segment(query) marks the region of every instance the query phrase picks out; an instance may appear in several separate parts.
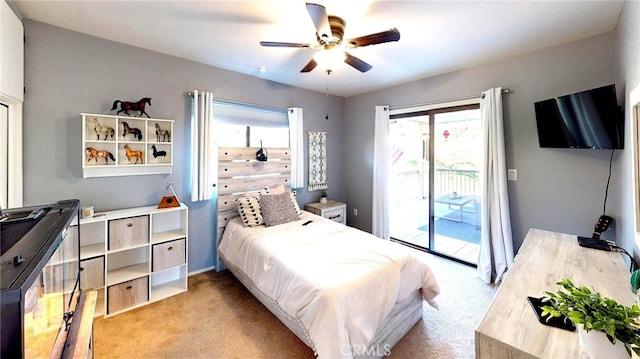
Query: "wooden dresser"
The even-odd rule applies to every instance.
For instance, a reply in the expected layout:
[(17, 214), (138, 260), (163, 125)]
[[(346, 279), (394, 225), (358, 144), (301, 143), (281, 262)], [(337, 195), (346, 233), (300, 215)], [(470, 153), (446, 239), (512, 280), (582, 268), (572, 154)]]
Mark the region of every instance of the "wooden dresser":
[(579, 345), (577, 331), (572, 332), (540, 324), (527, 300), (527, 296), (540, 297), (546, 291), (555, 292), (561, 288), (555, 283), (564, 278), (569, 278), (578, 286), (586, 286), (591, 287), (608, 297), (613, 298), (626, 305), (631, 305), (635, 297), (631, 291), (629, 281), (630, 273), (621, 253), (602, 251), (580, 247), (577, 242), (577, 236), (534, 229), (530, 229), (511, 268), (475, 332), (476, 358), (586, 358)]

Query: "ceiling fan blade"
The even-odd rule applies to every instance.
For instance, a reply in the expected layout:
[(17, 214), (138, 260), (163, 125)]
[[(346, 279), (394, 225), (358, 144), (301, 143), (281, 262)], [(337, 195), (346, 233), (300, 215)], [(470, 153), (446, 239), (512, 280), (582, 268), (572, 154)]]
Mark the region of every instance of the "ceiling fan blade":
[(350, 39), (347, 40), (346, 45), (347, 47), (352, 48), (365, 46), (379, 44), (388, 42), (397, 41), (400, 39), (400, 34), (396, 27), (386, 31), (385, 31)]
[(307, 10), (313, 22), (316, 29), (316, 33), (319, 40), (324, 41), (329, 41), (332, 37), (332, 33), (329, 21), (329, 19), (324, 6), (317, 4), (310, 3), (306, 3)]
[(313, 46), (309, 44), (298, 43), (278, 42), (263, 41), (259, 41), (261, 46), (270, 47), (285, 47), (306, 48), (310, 48)]
[(300, 72), (303, 73), (309, 72), (313, 70), (317, 65), (317, 62), (312, 58), (308, 63)]
[(360, 59), (345, 52), (346, 57), (345, 58), (344, 62), (358, 70), (363, 73), (369, 71), (372, 67), (373, 66), (369, 64)]

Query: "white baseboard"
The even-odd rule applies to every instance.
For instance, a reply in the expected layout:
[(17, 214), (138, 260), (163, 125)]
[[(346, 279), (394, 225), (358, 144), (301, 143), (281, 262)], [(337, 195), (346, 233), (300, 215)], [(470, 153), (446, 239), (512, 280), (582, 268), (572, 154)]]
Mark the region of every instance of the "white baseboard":
[(210, 271), (216, 269), (215, 265), (213, 266), (207, 267), (200, 269), (196, 271), (190, 272), (189, 271), (188, 276), (192, 276), (198, 274)]

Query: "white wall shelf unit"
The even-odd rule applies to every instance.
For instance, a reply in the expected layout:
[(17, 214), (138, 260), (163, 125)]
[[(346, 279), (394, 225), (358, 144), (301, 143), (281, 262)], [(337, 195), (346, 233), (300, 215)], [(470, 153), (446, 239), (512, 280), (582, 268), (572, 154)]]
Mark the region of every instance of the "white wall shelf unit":
[(80, 219), (81, 286), (83, 290), (91, 289), (98, 291), (98, 297), (95, 315), (107, 317), (163, 299), (186, 291), (188, 276), (187, 260), (188, 248), (188, 208), (183, 203), (178, 207), (158, 209), (154, 206), (126, 209), (97, 213), (93, 217)]
[[(115, 176), (158, 174), (168, 174), (172, 173), (173, 151), (173, 120), (82, 113), (82, 160), (83, 178)], [(90, 155), (89, 147), (98, 151), (107, 151), (109, 154), (102, 152), (96, 157)]]

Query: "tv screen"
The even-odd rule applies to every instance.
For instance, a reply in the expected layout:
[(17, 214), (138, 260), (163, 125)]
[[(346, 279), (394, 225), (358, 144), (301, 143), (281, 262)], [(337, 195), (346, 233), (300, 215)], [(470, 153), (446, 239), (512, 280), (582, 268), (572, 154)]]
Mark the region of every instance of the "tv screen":
[(535, 109), (539, 141), (540, 147), (553, 148), (623, 149), (623, 118), (620, 114), (614, 84), (568, 95), (553, 98), (535, 103)]

